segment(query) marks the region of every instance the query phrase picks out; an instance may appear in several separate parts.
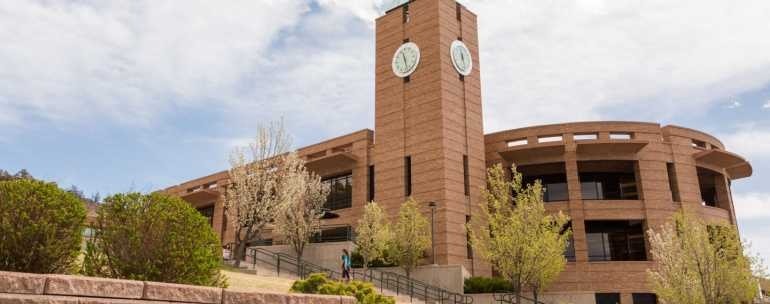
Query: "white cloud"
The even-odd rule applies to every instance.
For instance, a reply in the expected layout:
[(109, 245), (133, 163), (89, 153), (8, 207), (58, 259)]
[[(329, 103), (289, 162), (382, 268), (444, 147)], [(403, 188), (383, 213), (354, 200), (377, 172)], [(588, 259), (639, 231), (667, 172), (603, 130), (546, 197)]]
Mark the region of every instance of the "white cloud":
[(308, 10), (307, 3), (301, 0), (283, 1), (238, 1), (226, 6), (213, 1), (187, 1), (183, 3), (145, 0), (141, 1), (121, 1), (97, 2), (3, 1), (0, 5), (0, 75), (0, 105), (7, 116), (19, 118), (71, 122), (87, 118), (138, 124), (150, 122), (163, 110), (175, 106), (199, 105), (211, 99), (229, 99), (245, 75), (253, 74), (264, 62), (264, 55), (278, 32), (296, 23), (301, 15)]
[(742, 127), (733, 133), (723, 134), (719, 136), (729, 151), (734, 152), (745, 157), (752, 158), (765, 158), (770, 156), (770, 129), (754, 126), (756, 125), (747, 125), (749, 126)]
[[(0, 124), (41, 119), (68, 122), (90, 119), (141, 124), (157, 123), (159, 113), (179, 107), (217, 107), (231, 119), (242, 121), (283, 115), (301, 127), (320, 127), (332, 131), (359, 129), (371, 124), (373, 93), (373, 19), (402, 0), (316, 0), (321, 8), (308, 13), (311, 6), (307, 0), (227, 2), (188, 1), (183, 5), (168, 2), (127, 0), (106, 2), (5, 1), (0, 7), (0, 94)], [(637, 120), (661, 120), (684, 109), (689, 112), (770, 82), (770, 40), (761, 39), (770, 29), (766, 16), (770, 3), (763, 0), (740, 1), (586, 0), (571, 2), (536, 1), (464, 0), (464, 4), (479, 15), (485, 127), (489, 131), (531, 124), (569, 120), (626, 118), (617, 112), (630, 111)]]
[(746, 220), (765, 219), (770, 220), (770, 193), (758, 192), (749, 192), (745, 193), (734, 193), (733, 198), (734, 206), (736, 210), (736, 217), (742, 221)]
[(689, 112), (735, 93), (764, 85), (770, 81), (770, 41), (758, 39), (770, 31), (765, 12), (770, 8), (770, 1), (756, 0), (735, 2), (690, 0), (676, 1), (597, 0), (566, 2), (540, 1), (462, 1), (479, 15), (486, 126), (491, 130), (535, 123), (598, 118), (613, 118), (605, 112), (629, 107), (644, 109), (641, 120), (670, 115), (686, 108)]
[(735, 109), (741, 107), (742, 105), (742, 103), (740, 101), (736, 100), (734, 100), (726, 107), (730, 109)]
[(770, 109), (770, 100), (768, 100), (763, 106), (764, 109)]

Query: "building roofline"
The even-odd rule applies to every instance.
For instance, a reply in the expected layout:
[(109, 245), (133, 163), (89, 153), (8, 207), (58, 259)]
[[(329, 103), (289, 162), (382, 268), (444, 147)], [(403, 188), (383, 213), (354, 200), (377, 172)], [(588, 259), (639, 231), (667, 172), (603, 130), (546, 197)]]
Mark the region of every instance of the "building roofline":
[(632, 121), (613, 121), (610, 120), (606, 121), (581, 121), (547, 124), (530, 126), (510, 129), (493, 132), (484, 134), (486, 136), (496, 135), (505, 133), (513, 131), (522, 131), (531, 129), (535, 129), (558, 126), (583, 125), (592, 125), (615, 124), (644, 125), (662, 127), (659, 123), (652, 122)]

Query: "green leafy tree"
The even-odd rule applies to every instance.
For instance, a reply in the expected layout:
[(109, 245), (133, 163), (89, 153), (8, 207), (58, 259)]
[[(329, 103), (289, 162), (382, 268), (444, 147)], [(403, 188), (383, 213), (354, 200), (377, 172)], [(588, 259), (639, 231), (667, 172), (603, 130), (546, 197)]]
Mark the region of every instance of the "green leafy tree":
[(674, 223), (665, 225), (657, 231), (650, 228), (649, 232), (652, 255), (657, 265), (648, 272), (653, 289), (663, 303), (696, 304), (750, 303), (757, 294), (757, 282), (752, 271), (752, 267), (756, 260), (746, 255), (736, 228), (731, 225), (708, 225), (701, 220), (680, 212), (674, 216)]
[[(564, 254), (571, 232), (564, 228), (570, 220), (564, 213), (550, 214), (546, 212), (543, 202), (543, 189), (539, 181), (531, 185), (522, 185), (522, 175), (512, 168), (512, 181), (506, 180), (502, 165), (498, 164), (488, 169), (487, 182), (488, 188), (483, 191), (484, 201), (481, 205), (481, 215), (468, 225), (472, 246), (483, 258), (489, 262), (502, 274), (505, 279), (510, 281), (518, 302), (520, 304), (522, 291), (526, 288), (531, 289), (536, 301), (540, 292), (548, 287), (564, 269), (566, 262)], [(515, 199), (511, 194), (515, 194)]]
[(65, 273), (71, 271), (80, 250), (86, 212), (83, 204), (74, 196), (58, 188), (56, 184), (22, 178), (0, 182), (0, 232), (0, 270), (40, 273)]
[(409, 278), (412, 272), (424, 255), (425, 250), (431, 246), (431, 233), (428, 219), (422, 215), (415, 200), (411, 197), (400, 207), (398, 220), (393, 227), (393, 235), (398, 236), (392, 238), (389, 247), (390, 255), (404, 271)]
[(355, 243), (357, 251), (361, 256), (363, 261), (362, 265), (365, 273), (368, 269), (370, 261), (384, 257), (388, 245), (391, 239), (391, 232), (383, 210), (376, 202), (372, 201), (365, 205), (363, 216), (359, 219), (355, 229), (356, 235)]
[(212, 286), (227, 286), (219, 271), (221, 256), (220, 241), (209, 225), (208, 220), (187, 203), (179, 198), (157, 193), (147, 195), (138, 193), (110, 195), (98, 209), (95, 236), (88, 244), (83, 270), (84, 274), (117, 278)]

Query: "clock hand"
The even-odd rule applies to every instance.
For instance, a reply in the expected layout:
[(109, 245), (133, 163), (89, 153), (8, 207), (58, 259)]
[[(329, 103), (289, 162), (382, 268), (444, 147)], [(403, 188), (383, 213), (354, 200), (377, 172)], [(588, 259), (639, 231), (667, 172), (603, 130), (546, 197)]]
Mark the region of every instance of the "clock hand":
[(403, 61), (404, 67), (407, 67), (407, 61), (405, 57), (405, 55), (402, 51), (401, 56)]

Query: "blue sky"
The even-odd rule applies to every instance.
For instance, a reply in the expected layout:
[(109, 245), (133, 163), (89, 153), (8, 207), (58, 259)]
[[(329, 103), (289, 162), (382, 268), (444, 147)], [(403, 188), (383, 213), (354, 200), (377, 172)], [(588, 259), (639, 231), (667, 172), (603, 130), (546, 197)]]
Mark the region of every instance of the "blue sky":
[[(394, 4), (389, 0), (269, 0), (220, 2), (204, 1), (39, 1), (1, 1), (0, 7), (0, 168), (14, 172), (25, 167), (37, 177), (58, 182), (62, 186), (76, 185), (87, 192), (106, 194), (129, 190), (150, 191), (227, 168), (228, 151), (249, 141), (259, 123), (284, 118), (297, 146), (373, 126), (373, 19)], [(754, 166), (754, 177), (734, 182), (734, 197), (742, 233), (766, 259), (770, 261), (770, 190), (766, 187), (770, 174), (770, 40), (765, 38), (770, 31), (770, 2), (762, 0), (723, 1), (609, 0), (577, 0), (566, 3), (536, 0), (461, 0), (479, 16), (485, 128), (488, 132), (536, 124), (578, 120), (639, 120), (681, 125), (709, 132), (721, 138), (730, 150), (748, 157)]]

